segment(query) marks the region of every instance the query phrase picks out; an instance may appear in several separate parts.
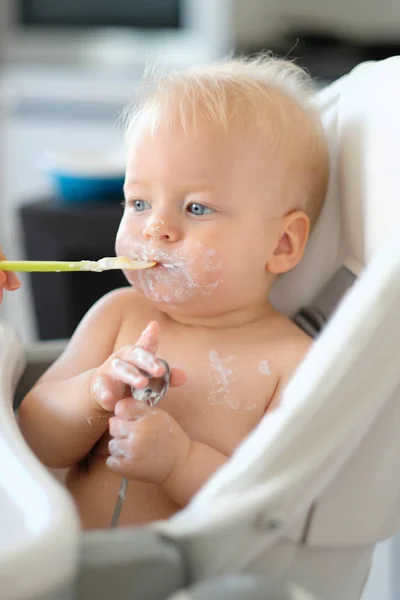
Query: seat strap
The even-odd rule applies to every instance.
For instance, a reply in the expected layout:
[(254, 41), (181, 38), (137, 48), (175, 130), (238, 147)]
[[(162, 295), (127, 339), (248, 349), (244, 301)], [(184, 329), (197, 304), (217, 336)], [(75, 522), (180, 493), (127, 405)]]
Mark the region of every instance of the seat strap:
[(293, 321), (307, 334), (313, 338), (316, 339), (326, 323), (349, 289), (357, 278), (356, 270), (349, 260), (349, 265), (344, 265), (337, 270), (315, 299), (310, 306), (303, 307), (294, 316)]

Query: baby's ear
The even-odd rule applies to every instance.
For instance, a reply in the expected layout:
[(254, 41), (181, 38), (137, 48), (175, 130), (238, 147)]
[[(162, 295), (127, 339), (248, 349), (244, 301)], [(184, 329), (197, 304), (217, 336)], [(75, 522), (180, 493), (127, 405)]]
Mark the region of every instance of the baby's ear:
[(300, 261), (303, 255), (308, 239), (310, 228), (310, 222), (309, 218), (305, 212), (299, 210), (290, 213), (283, 218), (279, 239), (271, 257), (268, 261), (266, 267), (269, 272), (274, 275), (282, 274), (294, 268)]

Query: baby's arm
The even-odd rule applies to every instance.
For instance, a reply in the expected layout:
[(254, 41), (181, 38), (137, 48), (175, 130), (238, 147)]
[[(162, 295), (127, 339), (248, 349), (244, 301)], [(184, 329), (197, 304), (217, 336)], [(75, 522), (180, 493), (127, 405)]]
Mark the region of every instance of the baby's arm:
[(24, 399), (19, 410), (19, 426), (27, 442), (42, 462), (51, 467), (68, 467), (74, 465), (86, 455), (108, 427), (109, 412), (102, 410), (90, 393), (91, 382), (94, 372), (113, 353), (115, 341), (122, 321), (123, 308), (126, 290), (120, 290), (107, 295), (95, 304), (82, 321), (61, 357), (50, 367)]
[(187, 505), (193, 496), (197, 493), (219, 468), (220, 468), (228, 461), (229, 457), (209, 446), (200, 442), (192, 441), (188, 446), (186, 455), (184, 455), (181, 461), (163, 483), (163, 487), (169, 496), (179, 505), (183, 507)]
[(162, 486), (170, 497), (181, 506), (185, 506), (193, 496), (215, 472), (228, 460), (227, 456), (207, 445), (197, 441), (192, 441), (178, 423), (170, 414), (159, 408), (153, 408), (131, 399), (122, 399), (115, 407), (115, 416), (110, 419), (110, 434), (113, 438), (109, 444), (110, 455), (106, 464), (116, 473), (129, 478), (154, 483)]

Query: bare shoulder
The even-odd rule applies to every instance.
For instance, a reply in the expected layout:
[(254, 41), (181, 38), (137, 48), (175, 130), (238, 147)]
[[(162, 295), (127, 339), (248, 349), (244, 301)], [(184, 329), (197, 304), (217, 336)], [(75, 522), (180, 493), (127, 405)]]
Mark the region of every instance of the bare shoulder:
[(100, 311), (111, 312), (119, 317), (123, 317), (127, 310), (131, 309), (136, 310), (143, 310), (148, 304), (147, 300), (140, 295), (130, 286), (125, 286), (127, 287), (119, 288), (110, 292), (104, 296), (94, 304), (90, 310), (95, 312)]
[(128, 307), (133, 311), (140, 305), (140, 298), (130, 287), (115, 290), (100, 298), (88, 311), (78, 326), (62, 354), (58, 359), (42, 377), (41, 381), (48, 379), (70, 377), (100, 365), (113, 353), (116, 340), (123, 323), (124, 317)]
[(140, 304), (140, 298), (129, 286), (111, 291), (99, 299), (88, 311), (78, 326), (71, 340), (72, 343), (76, 337), (80, 338), (84, 335), (90, 334), (96, 337), (98, 335), (110, 335), (117, 334), (122, 322), (128, 306), (133, 310)]
[(278, 370), (280, 378), (283, 383), (288, 381), (312, 346), (314, 342), (312, 338), (302, 331), (298, 326), (285, 316), (280, 314), (277, 318), (276, 329), (276, 337), (274, 345), (275, 362)]
[(266, 410), (271, 411), (279, 405), (282, 393), (287, 384), (294, 374), (313, 344), (313, 340), (288, 318), (280, 313), (275, 314), (272, 328), (272, 335), (269, 339), (270, 349), (274, 358), (274, 366), (276, 370), (277, 383), (272, 396), (267, 405)]

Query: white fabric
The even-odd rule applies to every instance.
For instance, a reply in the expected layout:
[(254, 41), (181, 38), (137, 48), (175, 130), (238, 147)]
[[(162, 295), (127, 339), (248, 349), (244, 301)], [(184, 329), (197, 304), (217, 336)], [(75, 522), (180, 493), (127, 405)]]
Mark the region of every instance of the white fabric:
[[(184, 542), (191, 571), (201, 577), (242, 569), (269, 575), (272, 581), (291, 581), (319, 600), (356, 600), (362, 591), (374, 542), (398, 529), (400, 506), (400, 480), (395, 462), (400, 452), (400, 428), (398, 346), (400, 330), (400, 237), (396, 229), (400, 207), (397, 199), (400, 186), (400, 111), (400, 58), (395, 58), (379, 63), (364, 64), (320, 94), (321, 109), (331, 145), (332, 175), (327, 203), (301, 266), (277, 284), (273, 301), (288, 314), (311, 300), (343, 260), (369, 265), (327, 327), (286, 390), (281, 407), (266, 418), (237, 451), (232, 460), (203, 488), (186, 509), (169, 521), (151, 526)], [(66, 577), (76, 566), (77, 519), (69, 498), (32, 456), (20, 437), (11, 412), (11, 361), (20, 361), (13, 341), (3, 337), (0, 355), (0, 445), (3, 449), (0, 473), (1, 519), (8, 521), (8, 534), (0, 533), (0, 573), (2, 600), (24, 600)], [(32, 506), (30, 489), (36, 494), (37, 506)], [(305, 520), (311, 504), (315, 505), (311, 519)], [(15, 549), (8, 551), (20, 531)], [(0, 327), (4, 337), (8, 330)]]

